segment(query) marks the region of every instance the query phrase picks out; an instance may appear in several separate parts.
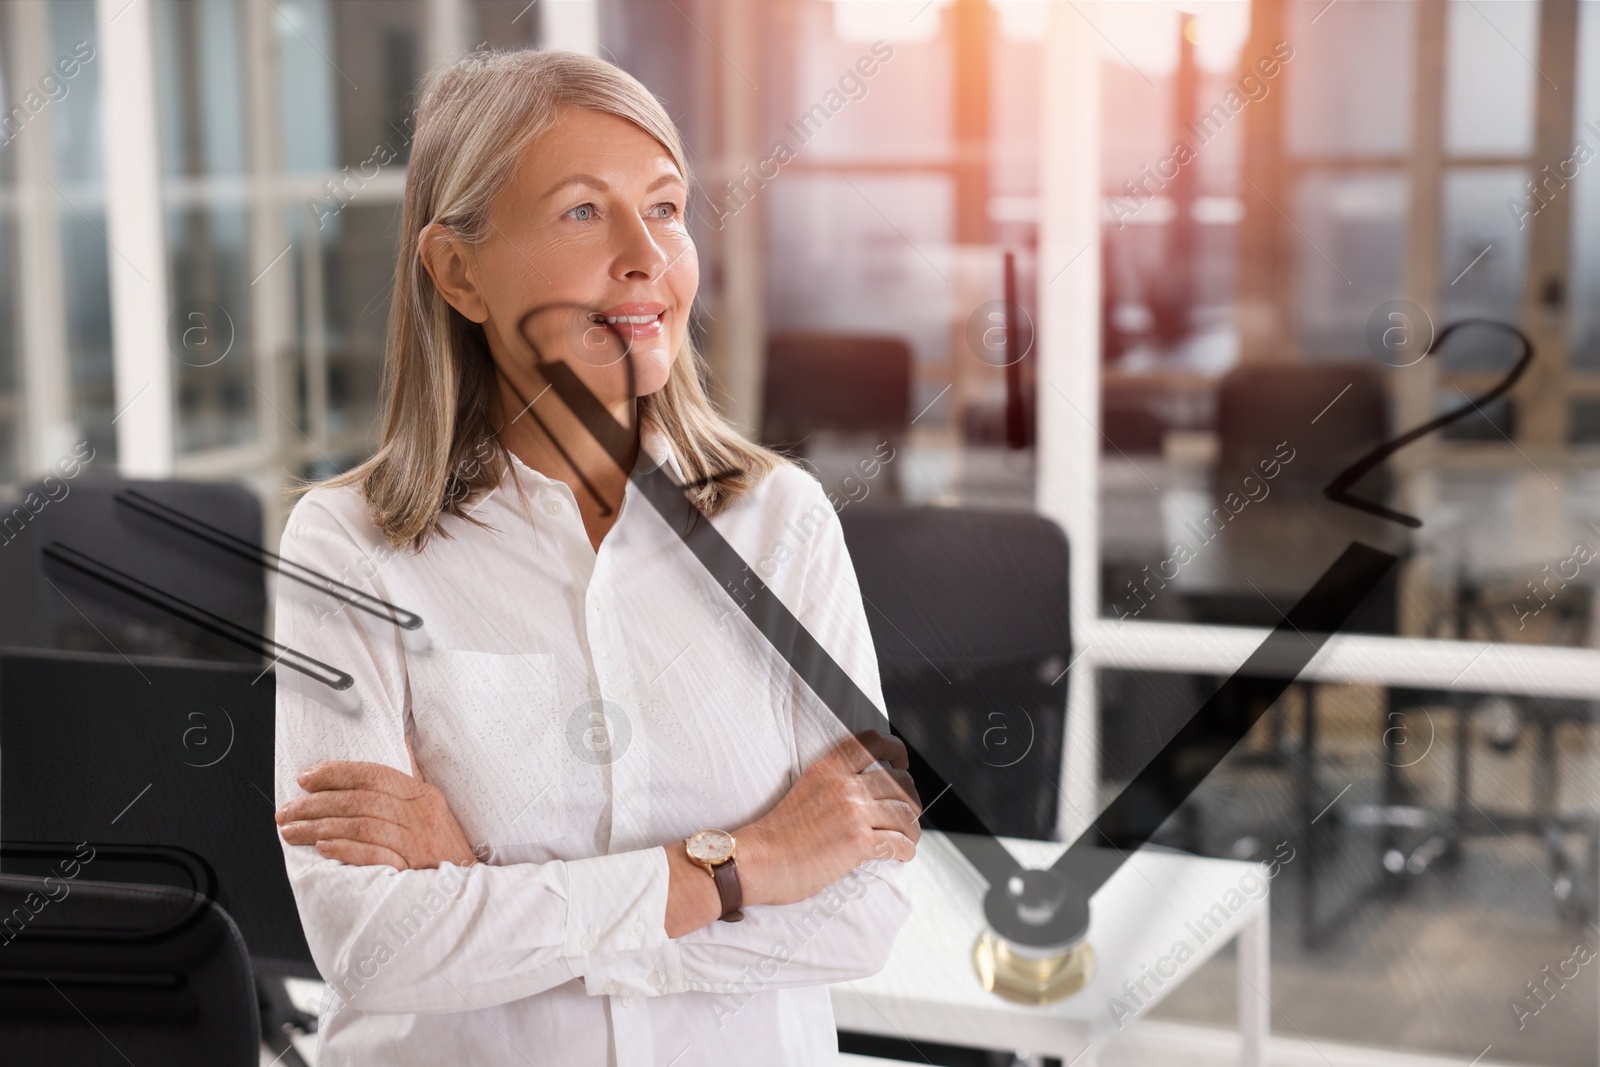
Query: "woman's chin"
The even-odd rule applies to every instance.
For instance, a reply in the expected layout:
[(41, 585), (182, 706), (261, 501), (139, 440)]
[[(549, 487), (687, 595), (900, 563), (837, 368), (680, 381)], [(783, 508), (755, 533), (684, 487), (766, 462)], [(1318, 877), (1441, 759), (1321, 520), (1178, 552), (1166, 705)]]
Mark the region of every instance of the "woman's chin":
[(633, 367), (633, 382), (635, 394), (640, 397), (654, 394), (664, 388), (669, 380), (674, 358), (664, 345), (652, 345), (648, 347), (636, 346), (632, 353)]

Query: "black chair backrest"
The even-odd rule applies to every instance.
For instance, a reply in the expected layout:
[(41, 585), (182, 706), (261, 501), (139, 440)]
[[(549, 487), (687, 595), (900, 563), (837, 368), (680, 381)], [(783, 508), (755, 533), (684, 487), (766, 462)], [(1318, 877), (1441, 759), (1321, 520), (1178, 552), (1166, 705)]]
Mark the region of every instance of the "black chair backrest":
[(776, 445), (796, 445), (814, 431), (823, 430), (880, 435), (892, 439), (904, 436), (911, 416), (912, 352), (905, 340), (888, 336), (860, 336), (798, 332), (773, 335), (769, 340), (764, 391), (763, 438)]
[[(1219, 492), (1237, 491), (1245, 475), (1261, 476), (1259, 463), (1272, 460), (1279, 445), (1286, 442), (1294, 451), (1294, 460), (1283, 467), (1272, 488), (1286, 499), (1321, 500), (1323, 488), (1341, 471), (1384, 441), (1389, 428), (1388, 407), (1381, 369), (1373, 363), (1296, 363), (1243, 365), (1224, 375), (1219, 387), (1217, 418), (1219, 450), (1215, 485)], [(1387, 475), (1377, 471), (1362, 484), (1363, 495), (1382, 495)]]
[(129, 490), (256, 545), (262, 538), (262, 511), (258, 498), (243, 486), (215, 483), (97, 479), (84, 474), (70, 479), (51, 476), (25, 489), (17, 500), (0, 504), (0, 600), (11, 609), (0, 613), (0, 646), (98, 651), (255, 663), (259, 655), (45, 557), (46, 547), (60, 545), (260, 634), (267, 616), (265, 570), (213, 547), (124, 503)]
[[(290, 887), (273, 818), (274, 674), (254, 664), (201, 664), (96, 654), (0, 649), (0, 825), (11, 842), (93, 841), (108, 849), (157, 844), (184, 850), (215, 878), (215, 891), (202, 889), (235, 919), (259, 967), (310, 977), (316, 974)], [(147, 871), (109, 881), (161, 881)], [(0, 870), (19, 870), (0, 852)]]
[(1033, 514), (923, 507), (842, 510), (840, 518), (862, 593), (879, 663), (889, 715), (897, 730), (940, 779), (952, 784), (994, 833), (1050, 840), (1056, 820), (1066, 700), (1066, 672), (1071, 659), (1068, 544), (1055, 523)]
[(189, 1067), (194, 1064), (243, 1067), (260, 1063), (260, 1031), (256, 991), (244, 942), (227, 912), (201, 892), (170, 885), (94, 880), (94, 846), (85, 852), (69, 853), (50, 875), (0, 873), (0, 1044), (8, 1063), (61, 1063), (97, 1067), (134, 1063), (156, 1067)]

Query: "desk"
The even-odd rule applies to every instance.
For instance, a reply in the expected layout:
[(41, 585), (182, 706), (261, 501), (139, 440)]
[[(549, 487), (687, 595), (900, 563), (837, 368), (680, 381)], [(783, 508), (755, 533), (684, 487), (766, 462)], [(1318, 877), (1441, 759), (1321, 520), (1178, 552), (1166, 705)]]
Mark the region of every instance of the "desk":
[[(1053, 1056), (1077, 1067), (1092, 1067), (1099, 1049), (1163, 998), (1166, 991), (1186, 980), (1226, 942), (1238, 938), (1241, 1065), (1259, 1067), (1265, 1062), (1270, 988), (1268, 881), (1263, 865), (1142, 849), (1133, 854), (1093, 899), (1088, 939), (1098, 959), (1089, 985), (1073, 996), (1046, 1006), (1018, 1005), (984, 991), (971, 962), (972, 945), (985, 925), (981, 912), (985, 883), (941, 833), (929, 831), (922, 836), (917, 859), (905, 869), (914, 907), (884, 969), (873, 977), (830, 987), (836, 1022), (840, 1030), (993, 1049), (1027, 1049), (1034, 1057)], [(1003, 839), (1008, 848), (1028, 866), (1043, 867), (1052, 862), (1065, 846), (1046, 842)], [(1150, 993), (1136, 1009), (1123, 984), (1143, 978)], [(1196, 927), (1200, 916), (1219, 905), (1226, 916), (1216, 926)], [(1180, 940), (1191, 950), (1180, 964), (1170, 954)], [(1112, 997), (1132, 1009), (1132, 1015), (1113, 1014)], [(1170, 969), (1165, 960), (1176, 966), (1171, 976), (1146, 977), (1158, 968)], [(1227, 901), (1243, 900), (1235, 909)]]
[[(1293, 602), (1352, 539), (1407, 556), (1404, 601), (1412, 601), (1390, 632), (1416, 637), (1449, 636), (1450, 626), (1439, 630), (1436, 617), (1465, 592), (1496, 591), (1495, 609), (1512, 641), (1520, 630), (1511, 600), (1538, 607), (1526, 583), (1540, 584), (1572, 556), (1576, 542), (1600, 547), (1600, 469), (1548, 465), (1548, 478), (1512, 452), (1513, 463), (1453, 463), (1405, 473), (1391, 503), (1424, 521), (1416, 531), (1322, 499), (1294, 498), (1276, 489), (1259, 503), (1248, 503), (1222, 526), (1214, 516), (1219, 505), (1208, 468), (1139, 456), (1137, 473), (1120, 456), (1103, 466), (1101, 551), (1108, 570), (1101, 617), (1137, 612), (1140, 619), (1271, 627), (1279, 620), (1267, 597), (1284, 607)], [(1564, 575), (1572, 585), (1591, 590), (1600, 585), (1594, 564), (1565, 563)], [(1230, 597), (1257, 615), (1216, 614)], [(1179, 543), (1194, 555), (1180, 566), (1172, 560)], [(1140, 585), (1137, 594), (1125, 584), (1130, 578)], [(1566, 594), (1579, 607), (1577, 590)]]

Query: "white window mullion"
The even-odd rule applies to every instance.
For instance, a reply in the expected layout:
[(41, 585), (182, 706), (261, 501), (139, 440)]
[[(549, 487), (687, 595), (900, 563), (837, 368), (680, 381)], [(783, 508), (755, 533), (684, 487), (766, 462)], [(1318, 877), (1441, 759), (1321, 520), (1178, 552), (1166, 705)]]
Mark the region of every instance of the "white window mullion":
[(466, 0), (427, 0), (427, 38), (425, 49), (429, 71), (450, 63), (470, 48), (468, 12)]
[[(298, 418), (293, 373), (288, 357), (294, 346), (294, 260), (278, 176), (283, 172), (276, 14), (272, 0), (251, 0), (246, 4), (243, 39), (246, 79), (247, 148), (252, 186), (249, 247), (252, 346), (255, 353), (257, 432), (263, 451), (278, 464), (296, 470), (291, 458), (298, 454), (301, 436), (292, 419)], [(269, 493), (267, 529), (275, 530), (277, 499)]]
[(159, 128), (156, 101), (151, 4), (146, 0), (96, 0), (102, 83), (106, 172), (106, 211), (119, 472), (126, 476), (170, 477), (174, 461), (173, 360), (168, 350), (167, 327), (169, 308), (161, 189)]
[(1042, 72), (1039, 266), (1037, 508), (1065, 528), (1071, 548), (1071, 623), (1079, 661), (1068, 675), (1067, 715), (1062, 764), (1062, 797), (1057, 826), (1063, 840), (1073, 840), (1098, 814), (1098, 704), (1092, 645), (1099, 602), (1099, 473), (1100, 267), (1099, 242), (1100, 66), (1098, 44), (1092, 28), (1093, 3), (1057, 1), (1053, 4), (1040, 67)]
[[(1590, 648), (1346, 633), (1332, 634), (1298, 677), (1305, 680), (1335, 684), (1362, 684), (1571, 699), (1593, 699), (1600, 694), (1600, 651)], [(1093, 649), (1085, 658), (1104, 668), (1227, 676), (1237, 670), (1272, 632), (1264, 628), (1197, 623), (1099, 620), (1078, 642)]]
[[(19, 261), (28, 267), (19, 272), (19, 310), (22, 326), (21, 367), (24, 433), (19, 474), (24, 481), (43, 473), (70, 451), (78, 432), (72, 421), (70, 368), (63, 275), (61, 218), (54, 150), (54, 110), (46, 106), (13, 139), (20, 196), (16, 207)], [(49, 12), (46, 0), (24, 0), (13, 8), (11, 65), (25, 72), (50, 53)]]
[(600, 47), (600, 0), (542, 0), (537, 6), (540, 19), (540, 40), (542, 48), (572, 51), (598, 56)]

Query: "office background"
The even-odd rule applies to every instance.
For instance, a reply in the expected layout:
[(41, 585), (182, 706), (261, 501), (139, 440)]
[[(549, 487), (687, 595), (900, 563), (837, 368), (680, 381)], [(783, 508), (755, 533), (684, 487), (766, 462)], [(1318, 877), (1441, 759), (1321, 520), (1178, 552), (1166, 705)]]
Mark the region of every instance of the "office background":
[[(1599, 947), (1593, 703), (1600, 663), (1600, 3), (1568, 0), (1100, 0), (14, 0), (0, 7), (0, 497), (53, 473), (238, 482), (261, 500), (264, 544), (276, 545), (291, 485), (346, 469), (375, 447), (385, 319), (415, 89), (428, 68), (472, 47), (569, 47), (611, 58), (657, 92), (684, 130), (699, 186), (692, 219), (704, 273), (696, 328), (722, 409), (749, 430), (802, 452), (844, 508), (916, 504), (1038, 512), (1059, 522), (1072, 544), (1072, 629), (1056, 833), (1071, 839), (1353, 537), (1381, 542), (1404, 556), (1382, 610), (1341, 636), (1167, 827), (1167, 844), (1209, 855), (1261, 860), (1292, 836), (1303, 859), (1273, 886), (1274, 1033), (1311, 1051), (1352, 1044), (1458, 1063), (1594, 1064), (1599, 1047), (1594, 966), (1545, 1004), (1523, 986), (1583, 944)], [(1406, 450), (1356, 489), (1422, 521), (1413, 531), (1322, 499), (1331, 474), (1382, 439), (1463, 406), (1469, 414)], [(1158, 1024), (1201, 1027), (1233, 1019), (1232, 956), (1223, 955), (1158, 1006)], [(1428, 356), (1428, 338), (1469, 318), (1517, 326), (1537, 355), (1507, 395), (1476, 404), (1517, 362), (1515, 339), (1492, 326), (1463, 329)]]

